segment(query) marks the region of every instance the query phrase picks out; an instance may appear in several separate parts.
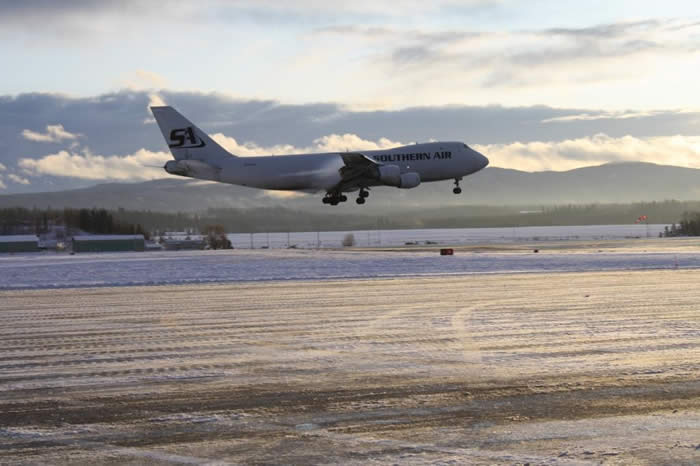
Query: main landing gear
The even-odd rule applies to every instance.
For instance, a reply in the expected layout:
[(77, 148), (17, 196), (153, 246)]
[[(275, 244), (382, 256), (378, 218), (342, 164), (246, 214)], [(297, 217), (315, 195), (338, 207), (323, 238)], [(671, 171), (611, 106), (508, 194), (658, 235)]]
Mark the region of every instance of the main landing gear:
[(347, 200), (347, 196), (346, 196), (341, 193), (327, 193), (325, 197), (321, 200), (325, 204), (329, 204), (334, 206), (337, 205), (342, 202), (346, 202)]
[[(328, 192), (322, 200), (323, 203), (335, 206), (339, 204), (348, 200), (347, 196), (339, 192)], [(361, 188), (359, 192), (359, 196), (356, 200), (357, 205), (361, 205), (365, 203), (366, 199), (369, 195), (367, 188)]]
[(366, 202), (366, 198), (369, 197), (369, 192), (363, 188), (359, 191), (359, 196), (356, 200), (356, 204), (360, 205), (364, 204)]
[(454, 184), (455, 184), (455, 188), (453, 189), (453, 193), (457, 195), (457, 194), (461, 194), (462, 190), (460, 186), (459, 185), (460, 180), (461, 182), (461, 178), (456, 178)]

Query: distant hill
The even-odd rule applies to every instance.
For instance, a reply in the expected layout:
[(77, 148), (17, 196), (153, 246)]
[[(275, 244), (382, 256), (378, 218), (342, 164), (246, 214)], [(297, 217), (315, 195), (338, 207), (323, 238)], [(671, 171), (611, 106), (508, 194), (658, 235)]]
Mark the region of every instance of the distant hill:
[(591, 203), (622, 203), (673, 199), (682, 200), (700, 200), (700, 170), (688, 168), (642, 163), (614, 163), (562, 172), (529, 172), (491, 167), (464, 179), (462, 183), (463, 193), (459, 196), (451, 194), (452, 182), (427, 183), (409, 191), (386, 187), (373, 188), (368, 204), (360, 207), (355, 204), (351, 193), (349, 202), (335, 208), (321, 204), (321, 194), (283, 197), (259, 190), (232, 185), (179, 178), (166, 179), (137, 183), (107, 183), (87, 188), (55, 192), (0, 195), (0, 207), (56, 208), (69, 207), (96, 207), (162, 211), (199, 211), (212, 207), (220, 207), (246, 209), (283, 206), (287, 208), (311, 212), (394, 213), (398, 210), (406, 210), (467, 205), (551, 205)]

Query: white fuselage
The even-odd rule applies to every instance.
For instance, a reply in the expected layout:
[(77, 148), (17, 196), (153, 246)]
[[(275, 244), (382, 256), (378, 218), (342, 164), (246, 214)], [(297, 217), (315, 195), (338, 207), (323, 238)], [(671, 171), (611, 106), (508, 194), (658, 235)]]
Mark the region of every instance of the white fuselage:
[(403, 189), (413, 188), (425, 182), (455, 179), (454, 194), (460, 194), (459, 180), (484, 168), (489, 162), (486, 157), (461, 142), (432, 142), (379, 150), (306, 154), (275, 156), (240, 157), (230, 153), (173, 108), (168, 106), (152, 106), (151, 110), (174, 159), (165, 164), (164, 169), (171, 174), (263, 189), (313, 192), (326, 191), (322, 203), (335, 205), (348, 200), (343, 193), (359, 190), (358, 204), (363, 204), (371, 186), (391, 186)]
[[(340, 170), (344, 165), (341, 154), (336, 152), (277, 156), (240, 157), (225, 159), (215, 180), (222, 182), (264, 189), (312, 191), (330, 190), (341, 182)], [(383, 150), (361, 151), (364, 155), (380, 164), (400, 166), (401, 173), (415, 172), (419, 174), (421, 182), (439, 181), (449, 179), (458, 179), (484, 168), (488, 163), (488, 159), (460, 142), (432, 142), (405, 146)], [(377, 182), (368, 185), (382, 185)]]

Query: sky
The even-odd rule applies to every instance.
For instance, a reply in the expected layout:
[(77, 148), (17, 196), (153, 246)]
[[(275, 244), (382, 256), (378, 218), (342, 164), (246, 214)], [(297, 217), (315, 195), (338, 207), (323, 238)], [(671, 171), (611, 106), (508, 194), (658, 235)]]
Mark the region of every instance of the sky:
[(237, 155), (370, 149), (437, 139), (461, 140), (485, 153), (494, 166), (530, 171), (564, 170), (610, 162), (641, 161), (700, 168), (700, 8), (695, 1), (602, 0), (576, 1), (552, 0), (376, 1), (329, 1), (216, 0), (147, 2), (133, 1), (29, 0), (21, 2), (0, 2), (0, 52), (4, 70), (0, 85), (0, 193), (50, 191), (115, 181), (140, 181), (168, 176), (157, 167), (170, 157), (148, 110), (150, 104), (171, 104)]

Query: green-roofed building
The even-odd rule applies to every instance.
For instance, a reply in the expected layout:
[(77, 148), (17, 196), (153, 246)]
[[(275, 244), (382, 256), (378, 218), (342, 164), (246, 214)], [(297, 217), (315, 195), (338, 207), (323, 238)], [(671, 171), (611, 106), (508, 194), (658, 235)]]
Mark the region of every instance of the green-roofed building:
[(82, 235), (78, 236), (74, 236), (72, 243), (73, 252), (77, 253), (84, 252), (109, 252), (132, 251), (144, 251), (145, 247), (145, 240), (143, 235)]
[(38, 242), (38, 237), (35, 235), (0, 235), (0, 253), (38, 252), (39, 251)]

